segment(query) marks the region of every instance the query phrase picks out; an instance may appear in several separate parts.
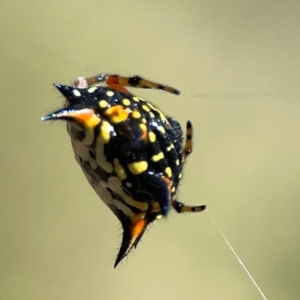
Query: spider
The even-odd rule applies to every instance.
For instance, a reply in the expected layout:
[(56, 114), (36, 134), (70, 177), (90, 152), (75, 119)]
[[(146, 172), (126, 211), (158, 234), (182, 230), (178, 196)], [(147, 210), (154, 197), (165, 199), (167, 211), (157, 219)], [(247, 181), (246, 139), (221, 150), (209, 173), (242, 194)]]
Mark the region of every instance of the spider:
[[(43, 117), (42, 120), (65, 120), (70, 137), (76, 159), (90, 184), (99, 196), (118, 218), (123, 228), (123, 234), (122, 243), (114, 267), (138, 244), (148, 225), (161, 217), (166, 217), (172, 206), (179, 213), (204, 211), (206, 205), (190, 206), (186, 205), (176, 199), (177, 190), (182, 176), (183, 165), (192, 151), (192, 143), (193, 127), (189, 120), (186, 124), (186, 136), (184, 141), (183, 132), (179, 123), (171, 117), (166, 115), (154, 105), (147, 101), (130, 93), (125, 87), (148, 88), (155, 89), (179, 95), (179, 91), (171, 87), (147, 80), (139, 76), (127, 77), (111, 74), (102, 74), (88, 78), (78, 77), (73, 86), (54, 84), (65, 98), (64, 107)], [(100, 85), (104, 81), (106, 86)]]

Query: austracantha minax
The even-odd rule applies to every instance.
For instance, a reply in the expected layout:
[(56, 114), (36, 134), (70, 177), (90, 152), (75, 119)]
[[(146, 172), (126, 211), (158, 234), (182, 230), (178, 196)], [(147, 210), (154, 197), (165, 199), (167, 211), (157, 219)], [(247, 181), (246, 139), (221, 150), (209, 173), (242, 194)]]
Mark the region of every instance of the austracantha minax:
[[(186, 138), (184, 144), (183, 137), (183, 132), (179, 123), (172, 118), (166, 115), (151, 103), (130, 93), (124, 86), (156, 89), (179, 95), (179, 91), (171, 87), (146, 80), (138, 76), (132, 77), (124, 77), (116, 75), (103, 74), (88, 78), (79, 77), (72, 87), (58, 84), (54, 85), (65, 97), (64, 107), (43, 117), (42, 120), (67, 120), (67, 130), (70, 136), (75, 156), (87, 179), (98, 195), (103, 200), (119, 219), (123, 228), (123, 234), (122, 243), (114, 267), (138, 244), (147, 226), (155, 220), (166, 216), (172, 206), (178, 213), (189, 212), (199, 212), (205, 209), (206, 205), (194, 206), (188, 206), (176, 200), (176, 195), (181, 178), (183, 165), (187, 156), (192, 152), (192, 125), (189, 120), (186, 125)], [(105, 80), (107, 86), (98, 85)]]

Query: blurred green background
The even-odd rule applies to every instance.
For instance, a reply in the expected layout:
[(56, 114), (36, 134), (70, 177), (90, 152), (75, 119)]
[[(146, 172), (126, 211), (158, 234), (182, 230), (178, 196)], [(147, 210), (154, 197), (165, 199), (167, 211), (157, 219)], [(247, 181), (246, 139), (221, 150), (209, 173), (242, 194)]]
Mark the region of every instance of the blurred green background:
[(262, 299), (260, 295), (229, 249), (207, 213), (180, 216), (175, 213), (150, 227), (139, 246), (114, 270), (113, 265), (121, 239), (122, 230), (118, 220), (91, 189), (74, 159), (64, 123), (42, 123), (39, 117), (62, 106), (63, 98), (52, 86), (53, 82), (69, 84), (79, 75), (90, 76), (102, 72), (114, 72), (126, 75), (139, 75), (179, 88), (183, 94), (179, 97), (152, 91), (135, 91), (138, 95), (152, 101), (167, 113), (175, 117), (184, 125), (187, 119), (192, 120), (195, 128), (195, 151), (189, 158), (179, 196), (182, 201), (191, 204), (207, 204), (208, 210), (240, 256), (268, 299), (300, 299), (299, 197), (300, 193), (300, 102), (299, 98), (300, 58), (300, 1), (206, 1), (202, 0), (178, 1), (115, 1), (89, 0), (82, 2), (67, 1), (3, 1), (0, 5), (1, 42), (0, 47), (1, 104), (0, 193), (0, 299), (6, 300), (153, 299)]

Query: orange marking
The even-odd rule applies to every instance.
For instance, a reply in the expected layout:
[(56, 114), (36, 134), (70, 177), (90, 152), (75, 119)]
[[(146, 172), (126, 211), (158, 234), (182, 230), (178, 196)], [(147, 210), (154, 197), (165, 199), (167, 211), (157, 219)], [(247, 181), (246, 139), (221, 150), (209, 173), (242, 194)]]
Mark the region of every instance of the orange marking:
[(148, 140), (148, 133), (147, 126), (144, 124), (140, 124), (139, 127), (141, 128), (142, 132), (141, 140), (143, 140), (145, 142), (149, 141)]
[(129, 114), (129, 111), (125, 110), (122, 105), (116, 105), (106, 110), (104, 114), (108, 117), (109, 117), (112, 122), (115, 123), (119, 123), (127, 119)]
[(87, 127), (92, 127), (92, 128), (96, 126), (100, 123), (101, 119), (97, 116), (96, 117), (95, 113), (93, 109), (81, 109), (83, 110), (73, 111), (68, 113), (68, 116), (73, 117), (77, 122), (82, 124)]
[(132, 240), (134, 240), (138, 238), (142, 233), (147, 224), (147, 223), (145, 219), (141, 219), (137, 221), (133, 223), (132, 223), (130, 228), (131, 236)]
[(119, 76), (115, 75), (112, 75), (108, 77), (106, 81), (107, 85), (112, 88), (119, 91), (130, 94), (130, 93), (122, 84), (119, 80)]

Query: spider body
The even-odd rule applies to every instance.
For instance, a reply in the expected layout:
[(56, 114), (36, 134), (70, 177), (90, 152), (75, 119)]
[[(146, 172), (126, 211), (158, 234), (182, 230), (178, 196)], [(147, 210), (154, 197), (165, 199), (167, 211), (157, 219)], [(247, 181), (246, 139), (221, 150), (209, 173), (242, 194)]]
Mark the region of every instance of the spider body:
[[(150, 102), (133, 95), (125, 88), (125, 85), (142, 88), (153, 88), (179, 95), (179, 90), (137, 77), (123, 77), (116, 75), (102, 74), (91, 78), (78, 78), (73, 86), (55, 85), (65, 98), (64, 108), (45, 116), (42, 120), (67, 120), (67, 129), (70, 136), (75, 156), (87, 179), (98, 195), (120, 220), (123, 228), (123, 237), (121, 246), (115, 263), (115, 267), (139, 242), (148, 225), (155, 220), (166, 216), (172, 206), (177, 212), (203, 211), (206, 205), (196, 206), (187, 206), (176, 200), (176, 195), (182, 174), (182, 170), (185, 159), (192, 149), (192, 124), (187, 121), (187, 132), (185, 144), (182, 130), (179, 123), (172, 118), (166, 115)], [(107, 86), (98, 86), (100, 81), (106, 81)]]

